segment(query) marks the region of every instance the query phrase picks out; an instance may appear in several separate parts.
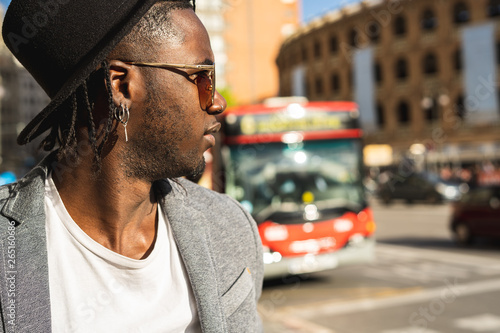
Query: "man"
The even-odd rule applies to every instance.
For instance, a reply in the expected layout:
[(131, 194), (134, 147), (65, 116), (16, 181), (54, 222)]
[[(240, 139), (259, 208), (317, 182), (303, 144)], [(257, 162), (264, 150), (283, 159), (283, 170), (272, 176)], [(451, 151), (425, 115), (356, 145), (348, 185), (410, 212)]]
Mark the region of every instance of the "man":
[(221, 127), (214, 116), (225, 110), (226, 102), (215, 89), (215, 65), (207, 33), (188, 1), (124, 0), (13, 0), (4, 19), (3, 36), (6, 44), (52, 98), (51, 103), (19, 134), (18, 143), (25, 144), (45, 133), (41, 146), (54, 152), (19, 182), (0, 190), (0, 254), (3, 258), (0, 274), (4, 281), (0, 291), (2, 332), (256, 332), (262, 330), (255, 305), (260, 295), (263, 274), (261, 245), (255, 223), (236, 201), (177, 177), (198, 175), (204, 168), (203, 152), (214, 145), (214, 133)]

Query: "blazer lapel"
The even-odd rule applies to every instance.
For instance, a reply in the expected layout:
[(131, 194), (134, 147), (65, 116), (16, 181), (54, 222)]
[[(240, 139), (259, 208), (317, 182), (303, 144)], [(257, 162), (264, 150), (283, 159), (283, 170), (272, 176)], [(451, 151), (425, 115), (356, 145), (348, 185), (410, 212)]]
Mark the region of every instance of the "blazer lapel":
[(160, 188), (163, 199), (163, 210), (166, 215), (188, 274), (197, 304), (198, 314), (203, 332), (221, 333), (227, 331), (225, 319), (220, 301), (220, 292), (217, 288), (216, 272), (210, 251), (210, 242), (204, 228), (209, 223), (204, 216), (190, 204), (188, 194), (176, 184), (172, 184), (166, 181), (160, 181)]
[(2, 209), (2, 214), (6, 219), (0, 225), (2, 259), (3, 263), (0, 267), (1, 275), (7, 282), (7, 288), (2, 288), (1, 299), (5, 327), (7, 332), (51, 332), (50, 294), (49, 289), (44, 204), (44, 167), (38, 167), (12, 188), (10, 197)]

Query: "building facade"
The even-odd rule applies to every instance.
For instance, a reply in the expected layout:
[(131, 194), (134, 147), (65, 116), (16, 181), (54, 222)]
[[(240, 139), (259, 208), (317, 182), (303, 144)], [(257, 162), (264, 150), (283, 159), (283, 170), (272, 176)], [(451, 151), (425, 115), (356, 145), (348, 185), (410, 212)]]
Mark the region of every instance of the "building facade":
[(225, 6), (224, 17), (227, 25), (224, 36), (227, 48), (227, 57), (226, 76), (227, 88), (238, 104), (247, 104), (259, 102), (266, 98), (278, 96), (279, 82), (278, 72), (275, 61), (281, 42), (298, 28), (300, 19), (300, 0), (224, 0)]
[(283, 43), (276, 61), (279, 68), (281, 96), (304, 95), (311, 100), (354, 100), (358, 102), (367, 145), (391, 145), (393, 164), (412, 154), (411, 147), (419, 146), (418, 154), (424, 154), (427, 164), (461, 164), (500, 159), (500, 119), (498, 74), (500, 69), (500, 0), (368, 0), (330, 13), (300, 29)]
[(226, 77), (226, 63), (227, 65), (226, 43), (224, 37), (226, 26), (224, 15), (224, 9), (226, 6), (224, 0), (196, 0), (196, 13), (205, 26), (210, 37), (212, 49), (214, 53), (216, 66), (217, 78), (217, 88), (222, 89), (227, 86)]
[[(28, 145), (24, 146), (19, 146), (16, 141), (18, 135), (28, 122), (32, 119), (51, 101), (43, 90), (33, 78), (16, 59), (1, 40), (0, 43), (0, 172), (10, 171), (15, 173), (17, 177), (23, 176), (45, 153), (38, 150), (38, 146), (39, 140)], [(3, 9), (0, 8), (0, 14), (3, 18)]]

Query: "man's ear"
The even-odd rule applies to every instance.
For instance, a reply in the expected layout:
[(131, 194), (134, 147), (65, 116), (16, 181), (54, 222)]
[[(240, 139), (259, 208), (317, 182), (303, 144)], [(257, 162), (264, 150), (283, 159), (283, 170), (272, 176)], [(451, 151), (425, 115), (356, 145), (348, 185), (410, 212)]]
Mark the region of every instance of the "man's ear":
[(114, 103), (117, 106), (121, 104), (127, 105), (129, 107), (132, 105), (134, 96), (139, 92), (136, 90), (140, 84), (136, 80), (140, 80), (139, 73), (133, 66), (118, 60), (111, 60), (109, 63), (109, 69), (111, 88), (112, 95)]

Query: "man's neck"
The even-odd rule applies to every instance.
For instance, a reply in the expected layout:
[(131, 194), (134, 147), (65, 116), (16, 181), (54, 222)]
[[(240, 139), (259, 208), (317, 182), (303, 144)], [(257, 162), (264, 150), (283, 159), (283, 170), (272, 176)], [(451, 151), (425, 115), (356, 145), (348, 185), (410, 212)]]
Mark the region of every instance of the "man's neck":
[(66, 166), (65, 173), (52, 177), (62, 200), (69, 214), (84, 232), (97, 242), (116, 253), (135, 259), (141, 259), (147, 257), (153, 248), (156, 237), (157, 205), (152, 183), (135, 179), (130, 179), (120, 172), (120, 168), (104, 162), (98, 176), (93, 175), (91, 162), (83, 160), (75, 167)]

